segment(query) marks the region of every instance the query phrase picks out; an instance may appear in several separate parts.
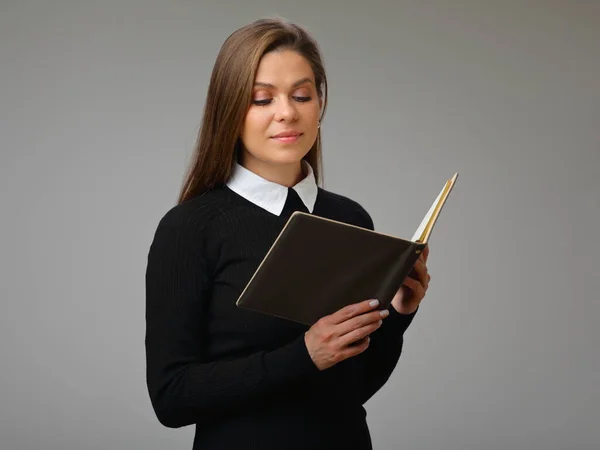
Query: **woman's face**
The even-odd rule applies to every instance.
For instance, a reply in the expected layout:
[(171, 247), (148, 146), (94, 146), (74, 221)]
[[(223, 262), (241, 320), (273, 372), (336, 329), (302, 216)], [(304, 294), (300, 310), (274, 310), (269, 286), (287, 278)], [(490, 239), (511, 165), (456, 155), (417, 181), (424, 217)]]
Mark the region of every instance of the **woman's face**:
[(294, 51), (285, 50), (267, 53), (262, 59), (257, 69), (251, 104), (244, 121), (241, 138), (244, 147), (240, 162), (249, 169), (258, 173), (278, 170), (284, 167), (289, 170), (299, 170), (301, 158), (307, 154), (314, 143), (317, 136), (321, 107), (321, 100), (317, 95), (314, 76), (311, 66), (305, 58)]

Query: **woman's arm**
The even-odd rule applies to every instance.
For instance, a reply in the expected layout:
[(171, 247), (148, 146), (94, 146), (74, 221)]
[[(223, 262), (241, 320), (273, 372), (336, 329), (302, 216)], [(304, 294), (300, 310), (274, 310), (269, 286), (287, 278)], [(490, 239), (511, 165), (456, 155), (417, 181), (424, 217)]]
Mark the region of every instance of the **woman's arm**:
[(308, 353), (303, 336), (280, 348), (269, 352), (257, 352), (246, 357), (225, 361), (210, 362), (201, 360), (203, 309), (211, 290), (211, 282), (202, 251), (202, 226), (194, 225), (192, 220), (179, 214), (171, 214), (161, 221), (149, 250), (146, 274), (146, 340), (147, 384), (152, 405), (159, 421), (167, 427), (179, 427), (199, 422), (218, 415), (232, 412), (251, 402), (290, 387), (291, 383), (309, 378), (320, 373)]
[(409, 315), (400, 314), (394, 308), (390, 307), (390, 316), (384, 319), (381, 327), (370, 335), (370, 344), (364, 352), (354, 357), (344, 361), (322, 372), (313, 384), (315, 388), (319, 388), (320, 395), (332, 402), (347, 403), (351, 405), (364, 404), (376, 393), (380, 390), (390, 377), (398, 362), (403, 348), (404, 333), (414, 318), (416, 311)]
[[(384, 319), (381, 327), (370, 335), (371, 340), (369, 346), (365, 352), (350, 360), (343, 362), (329, 376), (339, 378), (338, 387), (338, 392), (335, 393), (337, 397), (351, 396), (353, 401), (362, 404), (366, 403), (387, 382), (398, 362), (403, 349), (404, 335), (419, 309), (411, 314), (400, 314), (391, 305), (389, 309), (390, 315)], [(369, 214), (361, 207), (359, 213), (358, 225), (369, 229), (374, 230), (374, 224)]]
[(384, 319), (382, 327), (371, 334), (371, 345), (363, 354), (358, 356), (355, 362), (358, 375), (354, 381), (358, 401), (362, 404), (366, 403), (387, 382), (398, 362), (402, 352), (405, 332), (414, 318), (416, 312), (407, 315), (398, 313), (394, 308), (390, 306), (390, 316)]

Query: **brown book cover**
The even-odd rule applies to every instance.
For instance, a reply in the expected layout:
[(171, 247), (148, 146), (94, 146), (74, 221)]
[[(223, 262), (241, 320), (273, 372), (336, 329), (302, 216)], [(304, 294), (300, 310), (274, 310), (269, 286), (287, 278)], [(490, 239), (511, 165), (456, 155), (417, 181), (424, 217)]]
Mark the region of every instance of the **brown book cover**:
[(387, 308), (426, 245), (439, 215), (458, 177), (457, 172), (446, 184), (434, 202), (411, 240), (405, 239), (298, 211), (293, 213), (236, 302), (238, 307), (256, 311), (309, 325), (313, 324), (325, 315), (329, 315), (350, 304), (373, 298), (379, 299), (381, 309)]

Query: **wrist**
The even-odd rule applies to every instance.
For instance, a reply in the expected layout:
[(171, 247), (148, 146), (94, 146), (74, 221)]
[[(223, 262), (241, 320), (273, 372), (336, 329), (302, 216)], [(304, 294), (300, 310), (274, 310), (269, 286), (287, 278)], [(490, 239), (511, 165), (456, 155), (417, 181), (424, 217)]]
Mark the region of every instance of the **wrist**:
[[(388, 333), (390, 329), (394, 331), (390, 332), (395, 335), (402, 336), (411, 323), (418, 312), (419, 306), (411, 313), (407, 312), (410, 310), (404, 310), (404, 312), (398, 312), (395, 307), (390, 307), (390, 316), (383, 321), (388, 323), (387, 327)], [(385, 328), (385, 322), (384, 325)]]
[(413, 314), (418, 308), (418, 304), (414, 305), (407, 306), (403, 305), (396, 306), (398, 305), (392, 305), (396, 312), (400, 314), (407, 315)]
[(395, 311), (401, 314), (409, 315), (412, 314), (418, 309), (419, 305), (417, 302), (412, 302), (409, 305), (403, 304), (399, 302), (392, 302), (391, 304)]

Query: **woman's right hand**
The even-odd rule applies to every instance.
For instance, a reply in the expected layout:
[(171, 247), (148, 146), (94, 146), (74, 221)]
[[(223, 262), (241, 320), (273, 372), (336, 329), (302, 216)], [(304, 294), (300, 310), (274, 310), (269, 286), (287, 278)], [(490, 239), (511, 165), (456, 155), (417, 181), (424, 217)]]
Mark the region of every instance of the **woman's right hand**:
[(357, 355), (366, 350), (369, 345), (369, 335), (381, 326), (383, 320), (389, 313), (388, 309), (372, 311), (380, 304), (377, 300), (367, 300), (362, 302), (347, 306), (332, 314), (322, 318), (313, 325), (305, 334), (305, 343), (310, 356), (314, 363), (320, 370), (324, 370), (344, 360)]

